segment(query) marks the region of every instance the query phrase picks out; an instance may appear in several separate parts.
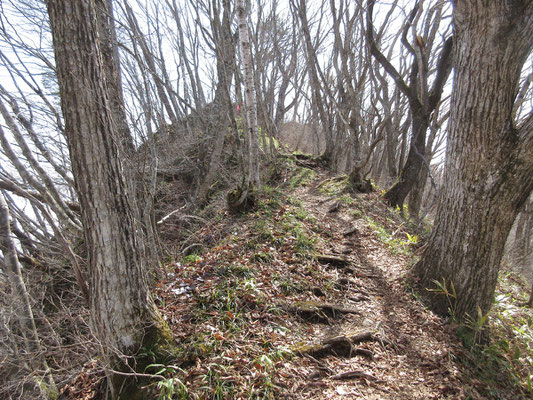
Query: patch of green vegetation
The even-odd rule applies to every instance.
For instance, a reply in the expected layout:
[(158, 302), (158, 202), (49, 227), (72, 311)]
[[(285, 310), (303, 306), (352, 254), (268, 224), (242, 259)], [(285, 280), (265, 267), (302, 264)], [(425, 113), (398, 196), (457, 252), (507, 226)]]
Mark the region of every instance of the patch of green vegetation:
[(401, 254), (408, 256), (412, 256), (411, 246), (418, 243), (418, 235), (410, 235), (409, 233), (405, 233), (405, 239), (398, 238), (388, 231), (383, 225), (368, 216), (364, 219), (366, 219), (367, 224), (377, 235), (380, 241), (386, 244), (388, 248), (392, 255)]
[[(492, 343), (482, 349), (486, 354), (505, 370), (515, 384), (519, 385), (533, 398), (533, 314), (532, 310), (526, 308), (508, 293), (497, 292), (489, 317), (488, 325), (490, 329)], [(505, 282), (506, 277), (500, 280), (501, 287), (508, 288), (518, 286), (513, 282)]]
[(286, 183), (286, 185), (289, 190), (293, 190), (301, 186), (306, 186), (312, 182), (317, 177), (317, 173), (313, 170), (308, 168), (302, 167), (296, 167), (295, 172)]
[(273, 258), (273, 256), (272, 252), (268, 251), (257, 251), (252, 255), (251, 259), (253, 262), (262, 263), (266, 263), (270, 262)]
[(228, 274), (237, 277), (244, 278), (248, 278), (252, 276), (253, 274), (253, 269), (248, 265), (247, 265), (240, 263), (233, 263), (228, 266), (227, 271)]
[(202, 385), (200, 389), (201, 391), (201, 398), (207, 398), (215, 400), (222, 400), (234, 398), (236, 391), (235, 381), (227, 378), (230, 377), (229, 367), (219, 363), (210, 363), (207, 367), (207, 372), (202, 375), (201, 376)]
[(272, 229), (266, 219), (258, 219), (252, 227), (253, 230), (256, 234), (255, 241), (262, 243), (270, 243), (275, 242), (276, 238), (275, 237)]
[(337, 197), (338, 201), (342, 202), (341, 203), (346, 205), (349, 206), (353, 205), (355, 203), (355, 199), (351, 196), (350, 195), (345, 193)]
[(305, 290), (310, 288), (305, 286), (303, 281), (296, 280), (291, 276), (280, 277), (276, 275), (273, 278), (273, 284), (279, 287), (280, 291), (286, 296), (297, 293), (301, 293), (305, 291)]
[(321, 193), (333, 196), (337, 196), (342, 194), (346, 192), (350, 184), (349, 181), (349, 177), (346, 175), (342, 175), (328, 179), (327, 179), (320, 184), (318, 188)]
[[(516, 290), (515, 278), (508, 280), (509, 273), (502, 273), (499, 279), (500, 288), (496, 293), (491, 311), (485, 315), (479, 310), (476, 316), (468, 316), (458, 323), (457, 334), (462, 340), (467, 350), (459, 359), (469, 372), (486, 385), (481, 391), (481, 395), (493, 398), (503, 398), (500, 392), (508, 389), (510, 384), (526, 398), (533, 396), (532, 374), (533, 358), (533, 311), (525, 308), (509, 293), (512, 289)], [(448, 285), (444, 282), (435, 282), (437, 288), (430, 291), (447, 296), (449, 304), (449, 311), (452, 321), (456, 320), (454, 306), (456, 295), (453, 285)], [(490, 337), (490, 342), (486, 339)]]
[(355, 219), (362, 218), (365, 214), (364, 210), (363, 210), (359, 208), (354, 208), (351, 212), (351, 214)]
[(188, 391), (186, 386), (178, 376), (178, 375), (183, 373), (183, 370), (177, 366), (173, 365), (157, 364), (151, 364), (146, 367), (146, 372), (161, 378), (150, 386), (157, 386), (157, 399), (160, 400), (174, 400), (172, 399), (184, 400), (188, 399)]
[(183, 258), (183, 264), (191, 263), (195, 263), (201, 261), (201, 258), (198, 254), (194, 253), (193, 253), (188, 255)]
[(294, 247), (295, 252), (305, 257), (311, 253), (315, 246), (316, 238), (312, 236), (312, 232), (308, 233), (303, 225), (296, 217), (292, 212), (286, 212), (283, 216), (282, 223), (283, 221), (283, 230), (285, 233), (285, 237), (295, 240)]

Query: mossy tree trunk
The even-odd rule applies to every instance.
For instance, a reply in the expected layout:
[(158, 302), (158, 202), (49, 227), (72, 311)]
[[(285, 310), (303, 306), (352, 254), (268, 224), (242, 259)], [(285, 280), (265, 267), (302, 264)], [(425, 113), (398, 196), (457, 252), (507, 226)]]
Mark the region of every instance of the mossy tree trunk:
[[(131, 178), (123, 166), (125, 158), (124, 142), (120, 134), (121, 125), (114, 120), (117, 104), (112, 102), (110, 97), (113, 92), (107, 83), (105, 62), (103, 57), (98, 29), (97, 7), (101, 6), (101, 0), (48, 0), (47, 5), (52, 30), (62, 110), (65, 121), (65, 130), (81, 211), (88, 256), (91, 321), (91, 329), (102, 345), (102, 355), (110, 370), (142, 372), (148, 361), (137, 358), (142, 348), (159, 349), (155, 353), (161, 353), (162, 346), (170, 345), (171, 339), (166, 326), (160, 317), (150, 295), (147, 280), (142, 241), (136, 228), (133, 202), (129, 191)], [(138, 383), (133, 376), (110, 373), (110, 384), (113, 398), (129, 399), (142, 398)]]
[[(513, 106), (519, 85), (521, 70), (533, 46), (533, 2), (507, 0), (494, 2), (468, 1), (455, 1), (454, 18), (454, 51), (455, 69), (445, 167), (444, 183), (440, 194), (436, 218), (431, 237), (421, 260), (413, 269), (413, 275), (429, 298), (429, 306), (438, 313), (447, 314), (449, 307), (458, 318), (469, 316), (477, 318), (479, 309), (484, 315), (490, 308), (505, 242), (517, 214), (533, 188), (533, 113), (518, 124), (512, 118)], [(449, 290), (453, 284), (457, 299), (435, 292), (426, 292), (427, 288), (436, 288), (435, 280), (445, 284)]]

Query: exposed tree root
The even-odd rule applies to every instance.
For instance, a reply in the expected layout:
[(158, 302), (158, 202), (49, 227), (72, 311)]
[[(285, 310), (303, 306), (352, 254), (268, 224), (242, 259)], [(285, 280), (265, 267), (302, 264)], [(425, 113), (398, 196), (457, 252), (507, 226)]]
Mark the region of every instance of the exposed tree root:
[(358, 229), (356, 227), (352, 227), (350, 228), (344, 232), (343, 231), (343, 236), (347, 237), (352, 235), (358, 233)]
[(391, 343), (377, 336), (371, 331), (365, 331), (353, 334), (342, 335), (326, 339), (320, 344), (314, 345), (300, 346), (295, 352), (300, 355), (303, 356), (309, 355), (315, 358), (322, 358), (331, 355), (346, 357), (352, 357), (356, 355), (362, 355), (373, 359), (373, 353), (371, 350), (364, 348), (355, 348), (354, 345), (365, 341), (378, 341), (384, 344), (389, 344)]
[(322, 264), (329, 264), (338, 267), (344, 267), (349, 265), (351, 261), (346, 258), (340, 256), (325, 254), (317, 254), (316, 257), (318, 261)]
[(231, 213), (235, 214), (246, 211), (254, 207), (256, 202), (255, 194), (252, 188), (245, 188), (239, 187), (234, 190), (229, 192), (226, 197), (227, 203), (228, 208)]

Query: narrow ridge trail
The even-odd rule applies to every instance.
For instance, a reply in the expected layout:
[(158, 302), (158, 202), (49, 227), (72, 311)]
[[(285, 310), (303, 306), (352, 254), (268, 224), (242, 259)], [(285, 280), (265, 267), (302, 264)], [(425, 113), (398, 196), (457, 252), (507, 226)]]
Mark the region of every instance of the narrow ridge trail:
[[(457, 338), (440, 319), (427, 310), (406, 291), (402, 278), (410, 257), (398, 254), (391, 254), (391, 249), (378, 239), (376, 233), (369, 225), (367, 221), (390, 213), (382, 203), (377, 194), (353, 194), (354, 203), (350, 204), (321, 192), (321, 187), (329, 178), (319, 178), (308, 187), (299, 187), (293, 195), (302, 202), (304, 208), (315, 217), (330, 239), (323, 243), (322, 253), (347, 260), (347, 266), (338, 269), (342, 290), (333, 301), (358, 310), (360, 314), (339, 319), (331, 326), (326, 326), (319, 335), (319, 341), (326, 342), (333, 337), (353, 335), (358, 332), (370, 332), (375, 339), (362, 344), (368, 353), (356, 354), (352, 357), (337, 357), (334, 349), (330, 358), (326, 357), (316, 361), (317, 369), (300, 389), (307, 393), (303, 398), (323, 399), (344, 398), (348, 396), (370, 399), (416, 399), (467, 398), (463, 390), (465, 386), (459, 370), (453, 360), (455, 350), (448, 343), (457, 343)], [(365, 203), (366, 216), (354, 211), (353, 205), (359, 202)]]
[[(172, 381), (179, 399), (403, 399), (518, 399), (502, 373), (490, 388), (472, 373), (476, 366), (468, 368), (457, 360), (468, 358), (453, 325), (429, 312), (405, 284), (404, 277), (409, 265), (415, 260), (416, 241), (405, 229), (406, 221), (384, 204), (379, 193), (360, 194), (346, 191), (346, 177), (332, 175), (316, 167), (288, 168), (273, 187), (267, 185), (258, 194), (255, 208), (234, 216), (223, 210), (208, 224), (203, 224), (183, 246), (194, 244), (200, 251), (167, 263), (168, 276), (160, 282), (155, 292), (159, 309), (172, 330), (178, 346), (176, 377), (181, 384)], [(499, 392), (494, 396), (486, 394), (495, 387)]]

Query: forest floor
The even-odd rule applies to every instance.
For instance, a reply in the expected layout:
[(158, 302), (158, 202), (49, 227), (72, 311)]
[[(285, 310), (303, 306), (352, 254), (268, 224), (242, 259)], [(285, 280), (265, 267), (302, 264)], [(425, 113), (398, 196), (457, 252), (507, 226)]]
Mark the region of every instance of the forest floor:
[[(280, 172), (276, 183), (261, 190), (253, 210), (236, 216), (222, 211), (216, 220), (202, 227), (190, 241), (203, 250), (167, 262), (168, 275), (159, 282), (156, 292), (157, 303), (174, 334), (182, 355), (175, 365), (152, 367), (145, 372), (161, 376), (159, 383), (153, 387), (160, 399), (237, 399), (260, 398), (287, 399), (531, 399), (530, 379), (533, 351), (530, 336), (524, 339), (506, 326), (504, 333), (493, 332), (498, 344), (476, 348), (464, 347), (460, 326), (428, 311), (403, 278), (410, 265), (416, 261), (422, 240), (408, 230), (409, 224), (402, 216), (385, 206), (379, 193), (355, 194), (346, 190), (347, 178), (334, 176), (320, 169), (300, 168)], [(522, 282), (512, 282), (517, 292), (504, 294), (505, 311), (494, 305), (499, 315), (509, 310), (515, 324), (531, 335), (532, 313), (517, 304), (524, 299)], [(508, 345), (500, 345), (505, 336)]]

